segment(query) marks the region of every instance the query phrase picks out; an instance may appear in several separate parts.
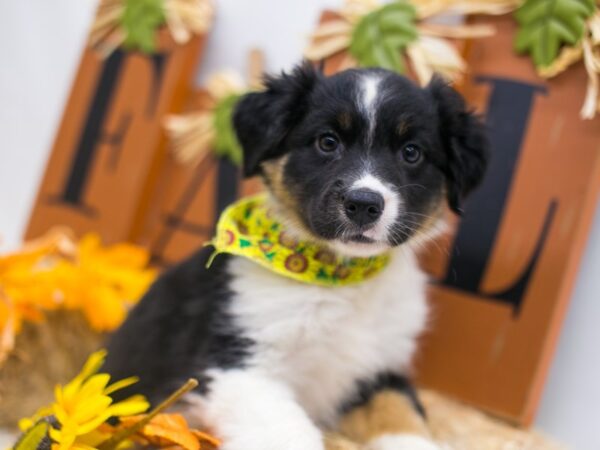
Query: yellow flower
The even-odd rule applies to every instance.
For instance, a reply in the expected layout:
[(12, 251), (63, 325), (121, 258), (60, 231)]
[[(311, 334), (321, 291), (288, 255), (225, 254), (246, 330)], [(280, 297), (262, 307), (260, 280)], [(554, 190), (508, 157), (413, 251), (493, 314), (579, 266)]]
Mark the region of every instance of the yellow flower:
[(130, 308), (146, 290), (155, 277), (155, 271), (147, 268), (149, 257), (147, 249), (126, 243), (102, 247), (99, 235), (93, 233), (87, 234), (77, 243), (66, 229), (55, 229), (38, 239), (27, 244), (18, 252), (0, 256), (0, 364), (13, 348), (15, 335), (19, 333), (23, 321), (42, 321), (47, 310), (64, 309), (80, 311), (94, 330), (101, 332), (114, 330), (121, 324)]
[(111, 436), (101, 430), (102, 425), (111, 417), (126, 417), (144, 412), (150, 407), (148, 402), (142, 395), (135, 395), (119, 402), (114, 402), (109, 394), (137, 382), (137, 376), (124, 379), (109, 385), (110, 375), (97, 372), (103, 363), (107, 352), (102, 350), (91, 355), (81, 371), (74, 379), (64, 386), (56, 386), (55, 391), (55, 403), (41, 410), (31, 419), (24, 419), (19, 424), (21, 428), (28, 428), (41, 418), (50, 415), (54, 416), (59, 425), (50, 427), (49, 436), (53, 441), (52, 450), (90, 450), (96, 447)]

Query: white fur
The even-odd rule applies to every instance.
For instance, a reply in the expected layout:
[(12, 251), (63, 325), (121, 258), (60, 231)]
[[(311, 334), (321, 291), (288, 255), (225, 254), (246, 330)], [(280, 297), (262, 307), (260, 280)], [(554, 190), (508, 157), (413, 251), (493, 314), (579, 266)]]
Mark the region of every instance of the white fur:
[(211, 372), (212, 383), (208, 398), (194, 398), (202, 415), (200, 419), (226, 441), (225, 450), (281, 449), (320, 450), (321, 444), (314, 426), (333, 427), (338, 419), (338, 409), (342, 402), (354, 395), (357, 381), (370, 378), (380, 371), (407, 369), (415, 347), (415, 339), (425, 326), (427, 311), (424, 293), (425, 277), (419, 269), (414, 255), (405, 249), (397, 249), (387, 267), (377, 276), (358, 284), (331, 288), (310, 285), (279, 276), (244, 258), (233, 258), (229, 270), (232, 276), (231, 289), (236, 293), (229, 312), (243, 333), (256, 343), (243, 370)]
[(339, 240), (335, 240), (328, 243), (328, 244), (332, 250), (340, 254), (351, 257), (371, 257), (385, 252), (389, 250), (391, 246), (385, 242), (363, 243)]
[(373, 133), (375, 129), (376, 121), (376, 112), (377, 100), (379, 89), (380, 77), (371, 74), (364, 76), (361, 80), (361, 96), (359, 100), (359, 105), (368, 120), (369, 126), (369, 141), (371, 141)]
[(387, 241), (389, 231), (396, 221), (399, 213), (402, 202), (400, 196), (390, 188), (388, 187), (378, 178), (369, 173), (367, 173), (351, 185), (351, 189), (357, 189), (364, 188), (379, 193), (384, 198), (384, 208), (381, 216), (378, 220), (375, 226), (364, 233), (368, 237), (377, 241)]
[(210, 427), (222, 441), (221, 450), (323, 450), (323, 442), (321, 432), (311, 421), (295, 399), (292, 390), (284, 383), (258, 371), (236, 370), (225, 371), (213, 370), (209, 374), (212, 380), (209, 394), (206, 398), (195, 394), (186, 397), (190, 408), (187, 415), (189, 420), (193, 423)]
[(380, 194), (384, 200), (384, 208), (381, 216), (372, 228), (363, 233), (365, 236), (376, 241), (372, 243), (366, 243), (348, 242), (341, 240), (334, 240), (330, 244), (333, 250), (344, 255), (352, 256), (367, 257), (382, 253), (389, 250), (390, 246), (388, 242), (389, 234), (391, 228), (397, 219), (403, 203), (401, 196), (379, 179), (370, 173), (367, 172), (351, 185), (350, 189), (357, 189), (364, 188)]
[(439, 446), (433, 442), (421, 436), (412, 434), (386, 434), (375, 439), (367, 445), (366, 450), (440, 450)]

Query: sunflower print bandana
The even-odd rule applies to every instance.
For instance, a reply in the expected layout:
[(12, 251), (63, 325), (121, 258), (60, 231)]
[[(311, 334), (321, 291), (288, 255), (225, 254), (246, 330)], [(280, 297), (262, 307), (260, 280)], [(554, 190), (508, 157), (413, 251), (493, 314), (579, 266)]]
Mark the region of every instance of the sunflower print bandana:
[(332, 287), (358, 283), (371, 277), (380, 272), (389, 263), (389, 255), (385, 254), (372, 257), (342, 257), (317, 244), (298, 240), (284, 230), (282, 225), (274, 219), (267, 205), (266, 193), (240, 200), (227, 208), (221, 215), (217, 225), (216, 235), (207, 245), (214, 245), (215, 251), (207, 263), (207, 268), (219, 253), (227, 253), (247, 258), (280, 275), (302, 282), (316, 285)]

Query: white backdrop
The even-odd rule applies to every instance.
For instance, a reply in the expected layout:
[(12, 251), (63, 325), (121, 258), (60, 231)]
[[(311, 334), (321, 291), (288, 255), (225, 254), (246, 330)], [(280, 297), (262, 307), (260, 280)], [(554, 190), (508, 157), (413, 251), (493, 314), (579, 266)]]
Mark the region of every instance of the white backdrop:
[[(4, 249), (16, 246), (20, 240), (76, 68), (95, 4), (95, 0), (0, 0), (0, 233)], [(600, 354), (597, 348), (600, 338), (600, 294), (600, 214), (599, 208), (571, 306), (545, 392), (537, 422), (537, 426), (578, 450), (600, 450), (600, 434), (597, 429), (599, 417), (600, 393)], [(229, 68), (245, 71), (247, 51), (254, 46), (264, 49), (267, 59), (267, 68), (272, 71), (288, 68), (298, 60), (306, 35), (312, 28), (322, 7), (339, 5), (340, 0), (218, 0), (218, 16), (208, 44), (199, 79), (214, 70)]]

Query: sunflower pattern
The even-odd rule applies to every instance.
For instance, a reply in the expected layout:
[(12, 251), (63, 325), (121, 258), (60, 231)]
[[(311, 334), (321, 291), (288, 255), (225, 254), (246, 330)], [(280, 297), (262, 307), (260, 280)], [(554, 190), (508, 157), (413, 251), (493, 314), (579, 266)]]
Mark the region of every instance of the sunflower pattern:
[(349, 258), (340, 256), (323, 247), (311, 242), (304, 242), (289, 234), (273, 217), (267, 206), (267, 198), (265, 194), (255, 196), (243, 199), (233, 204), (223, 212), (217, 225), (216, 235), (210, 243), (216, 249), (209, 262), (219, 253), (227, 253), (245, 257), (281, 275), (302, 282), (324, 286), (337, 286), (360, 282), (375, 275), (387, 265), (389, 258), (388, 254), (366, 258)]

